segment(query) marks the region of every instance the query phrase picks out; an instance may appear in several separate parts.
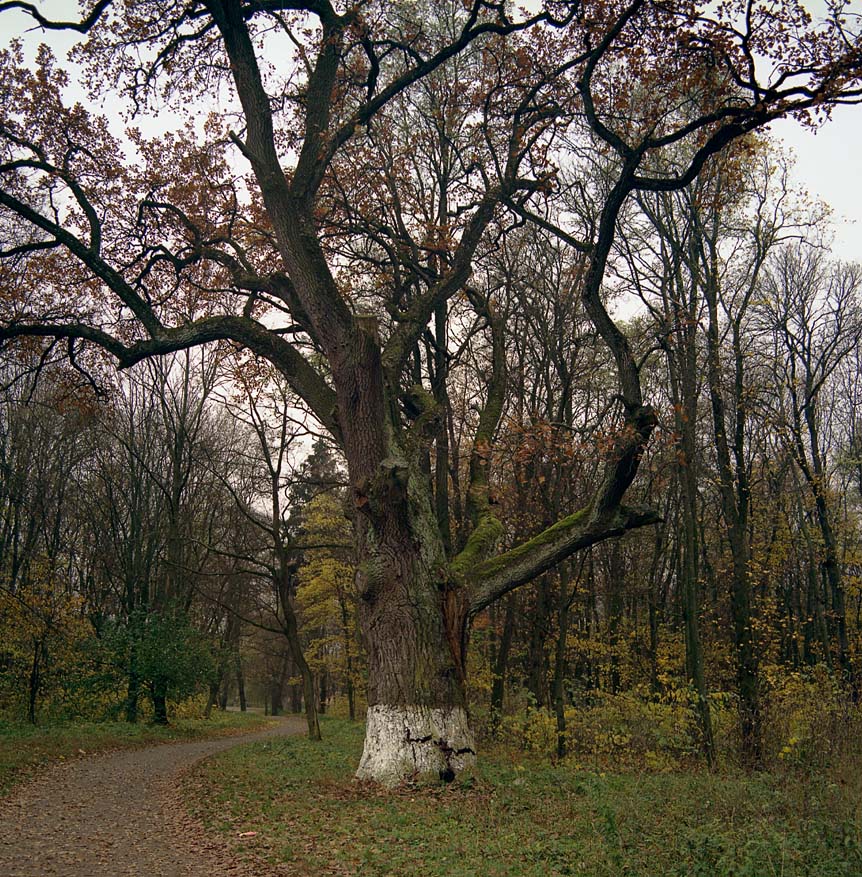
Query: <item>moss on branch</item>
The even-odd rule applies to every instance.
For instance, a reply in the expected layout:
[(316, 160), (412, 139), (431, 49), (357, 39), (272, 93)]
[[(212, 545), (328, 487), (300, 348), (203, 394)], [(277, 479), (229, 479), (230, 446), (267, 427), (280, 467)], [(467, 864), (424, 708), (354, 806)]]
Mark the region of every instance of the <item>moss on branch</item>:
[(480, 517), (463, 550), (451, 561), (450, 569), (454, 577), (461, 579), (466, 578), (477, 564), (481, 563), (492, 553), (503, 534), (503, 525), (495, 516), (489, 513), (485, 513)]
[(472, 571), (472, 575), (477, 579), (483, 579), (494, 576), (507, 570), (519, 566), (521, 562), (534, 556), (538, 549), (558, 542), (573, 529), (586, 523), (591, 507), (586, 507), (560, 520), (534, 537), (495, 557), (485, 560), (477, 565)]
[(469, 615), (474, 615), (513, 589), (528, 582), (575, 552), (603, 540), (622, 535), (631, 529), (660, 521), (660, 516), (652, 509), (636, 507), (620, 507), (612, 513), (596, 516), (594, 507), (590, 505), (562, 519), (534, 537), (495, 557), (464, 566), (462, 570), (472, 597)]

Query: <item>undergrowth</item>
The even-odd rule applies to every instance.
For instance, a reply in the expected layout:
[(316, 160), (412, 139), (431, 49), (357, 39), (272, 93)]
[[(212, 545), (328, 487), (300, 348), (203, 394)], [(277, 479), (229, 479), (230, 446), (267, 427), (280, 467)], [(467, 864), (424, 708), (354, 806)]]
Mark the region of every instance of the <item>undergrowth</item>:
[(749, 774), (730, 767), (711, 773), (691, 762), (678, 766), (620, 765), (609, 756), (571, 757), (557, 763), (509, 744), (483, 751), (477, 770), (447, 786), (410, 786), (391, 792), (352, 779), (363, 741), (363, 725), (328, 719), (321, 744), (298, 738), (262, 742), (228, 751), (200, 765), (184, 790), (189, 807), (209, 828), (233, 837), (238, 853), (254, 859), (264, 873), (267, 864), (288, 863), (294, 875), (415, 875), (463, 877), (470, 875), (625, 875), (631, 877), (702, 875), (825, 877), (862, 874), (862, 822), (858, 758), (840, 760), (820, 773), (780, 760), (773, 771)]

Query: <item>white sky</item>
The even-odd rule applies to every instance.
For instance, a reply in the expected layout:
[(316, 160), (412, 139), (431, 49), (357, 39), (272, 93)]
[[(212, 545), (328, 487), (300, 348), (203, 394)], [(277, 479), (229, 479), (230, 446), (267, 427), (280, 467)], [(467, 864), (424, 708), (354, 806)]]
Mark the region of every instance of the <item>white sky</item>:
[(833, 118), (816, 132), (805, 129), (792, 120), (783, 120), (772, 125), (772, 132), (795, 152), (794, 182), (806, 190), (810, 196), (820, 198), (834, 210), (833, 225), (835, 236), (833, 254), (844, 261), (862, 261), (862, 107), (834, 107)]
[[(803, 128), (791, 119), (772, 124), (771, 132), (795, 152), (794, 183), (806, 190), (811, 197), (821, 199), (833, 209), (834, 256), (849, 261), (862, 261), (862, 107), (835, 107), (832, 120), (815, 132)], [(59, 58), (63, 58), (66, 50), (78, 38), (76, 34), (34, 31), (31, 18), (22, 13), (14, 11), (0, 13), (0, 42), (4, 45), (14, 38), (23, 38), (28, 50), (34, 50), (39, 43), (46, 42), (53, 46)], [(55, 19), (74, 19), (78, 17), (77, 4), (74, 0), (36, 0), (44, 14)], [(811, 8), (823, 7), (823, 0), (808, 0)], [(859, 0), (851, 0), (854, 7)]]

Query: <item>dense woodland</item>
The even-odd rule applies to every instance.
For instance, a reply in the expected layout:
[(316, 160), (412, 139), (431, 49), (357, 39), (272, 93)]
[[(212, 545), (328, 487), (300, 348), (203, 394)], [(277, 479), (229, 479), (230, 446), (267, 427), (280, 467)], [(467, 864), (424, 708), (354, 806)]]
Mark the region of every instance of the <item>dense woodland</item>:
[(520, 16), (505, 3), (363, 3), (340, 12), (327, 3), (142, 3), (139, 17), (101, 1), (81, 23), (74, 58), (97, 95), (117, 86), (127, 114), (202, 107), (174, 130), (151, 138), (62, 99), (68, 76), (46, 48), (31, 67), (17, 44), (0, 56), (0, 568), (0, 714), (7, 719), (122, 717), (132, 722), (248, 704), (305, 715), (314, 739), (324, 710), (370, 721), (362, 774), (386, 781), (430, 770), (447, 779), (474, 757), (473, 732), (557, 757), (576, 752), (747, 764), (829, 756), (853, 731), (862, 684), (862, 267), (831, 258), (828, 207), (790, 185), (790, 157), (760, 128), (789, 113), (810, 124), (860, 96), (858, 35), (839, 4), (830, 19), (815, 22), (796, 2), (705, 10), (688, 3), (548, 3)]

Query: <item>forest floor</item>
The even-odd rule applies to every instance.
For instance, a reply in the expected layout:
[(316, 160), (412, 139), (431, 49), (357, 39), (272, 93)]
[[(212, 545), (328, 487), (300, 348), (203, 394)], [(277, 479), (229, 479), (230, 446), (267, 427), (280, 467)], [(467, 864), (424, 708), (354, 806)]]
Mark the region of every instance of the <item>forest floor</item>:
[(364, 736), (362, 724), (329, 719), (323, 723), (324, 742), (314, 744), (301, 737), (239, 747), (201, 763), (188, 774), (182, 791), (187, 809), (208, 831), (219, 833), (237, 858), (256, 863), (258, 875), (279, 874), (288, 862), (293, 877), (332, 875), (423, 875), (427, 877), (547, 877), (576, 874), (615, 877), (832, 877), (862, 874), (862, 771), (856, 758), (817, 771), (785, 767), (753, 774), (728, 766), (711, 773), (697, 763), (669, 765), (660, 770), (572, 757), (557, 763), (510, 748), (484, 751), (475, 774), (449, 785), (413, 786), (389, 792), (352, 779)]
[(158, 743), (177, 742), (247, 733), (267, 726), (268, 720), (261, 714), (251, 711), (244, 713), (230, 710), (213, 712), (209, 719), (182, 718), (173, 720), (165, 727), (144, 721), (132, 724), (120, 721), (71, 721), (36, 725), (20, 722), (0, 722), (0, 796), (6, 794), (12, 786), (25, 780), (47, 767), (83, 756), (115, 750), (137, 748)]
[(181, 774), (201, 759), (251, 741), (266, 747), (272, 739), (301, 732), (304, 725), (293, 718), (266, 721), (264, 728), (245, 734), (91, 755), (43, 769), (33, 780), (17, 785), (9, 796), (0, 802), (0, 873), (5, 877), (116, 877), (123, 875), (157, 875), (161, 877), (191, 877), (195, 875), (258, 875), (262, 872), (241, 863), (223, 838), (206, 836), (200, 824), (186, 812), (177, 796)]

